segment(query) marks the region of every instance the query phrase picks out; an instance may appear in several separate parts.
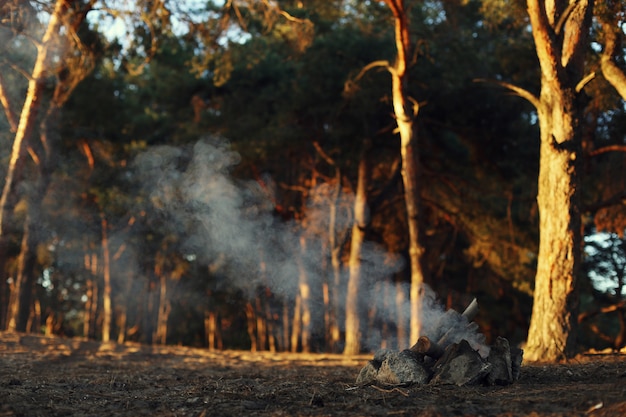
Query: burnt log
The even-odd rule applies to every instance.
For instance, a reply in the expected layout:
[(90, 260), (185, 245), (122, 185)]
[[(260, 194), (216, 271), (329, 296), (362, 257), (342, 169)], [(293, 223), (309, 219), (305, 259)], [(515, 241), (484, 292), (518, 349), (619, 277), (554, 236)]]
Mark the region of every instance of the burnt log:
[(431, 340), (426, 336), (421, 336), (415, 344), (409, 349), (412, 351), (430, 357), (434, 359), (439, 359), (444, 353), (444, 348), (439, 344)]

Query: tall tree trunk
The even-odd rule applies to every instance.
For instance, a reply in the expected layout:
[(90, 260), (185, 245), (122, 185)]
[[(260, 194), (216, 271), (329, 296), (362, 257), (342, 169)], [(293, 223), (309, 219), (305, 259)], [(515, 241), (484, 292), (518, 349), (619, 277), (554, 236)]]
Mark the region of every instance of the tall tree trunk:
[(35, 125), (36, 119), (46, 83), (47, 73), (46, 65), (50, 51), (51, 44), (59, 32), (62, 25), (62, 17), (68, 5), (67, 0), (57, 0), (53, 11), (50, 17), (46, 31), (41, 42), (37, 47), (38, 52), (30, 78), (27, 94), (24, 102), (12, 147), (10, 159), (0, 200), (0, 240), (4, 239), (6, 215), (10, 208), (8, 205), (9, 197), (18, 178), (24, 158), (27, 144)]
[(96, 320), (99, 295), (97, 282), (98, 278), (98, 255), (95, 253), (90, 253), (86, 252), (84, 260), (85, 269), (89, 277), (86, 282), (86, 288), (85, 292), (87, 299), (85, 305), (83, 328), (83, 336), (86, 338), (95, 338), (96, 332)]
[(418, 154), (418, 144), (414, 121), (418, 111), (418, 103), (409, 97), (406, 91), (409, 79), (408, 74), (408, 68), (410, 53), (412, 48), (408, 28), (408, 13), (405, 9), (403, 0), (384, 0), (392, 11), (394, 18), (397, 55), (395, 65), (390, 70), (392, 78), (392, 86), (393, 106), (401, 141), (402, 176), (404, 188), (408, 227), (409, 231), (409, 255), (411, 274), (410, 299), (410, 343), (414, 343), (420, 335), (421, 305), (422, 289), (426, 279), (426, 271), (424, 263), (424, 246), (422, 241), (421, 224), (422, 211), (419, 185), (420, 173), (420, 164)]
[(102, 341), (106, 342), (110, 341), (111, 334), (112, 312), (112, 298), (110, 262), (110, 255), (108, 235), (108, 223), (103, 212), (100, 213), (101, 221), (101, 229), (102, 237), (101, 237), (103, 261), (103, 292), (102, 296), (103, 302), (103, 313), (102, 330)]
[(339, 325), (341, 321), (340, 303), (341, 291), (341, 252), (343, 244), (343, 239), (339, 239), (337, 227), (339, 203), (341, 194), (341, 172), (337, 167), (336, 172), (336, 188), (334, 191), (330, 205), (329, 220), (329, 236), (330, 256), (332, 272), (332, 281), (328, 283), (329, 313), (329, 319), (327, 324), (329, 337), (327, 342), (329, 350), (334, 353), (337, 353), (341, 335)]
[(361, 319), (363, 311), (363, 304), (360, 293), (362, 281), (361, 261), (363, 244), (365, 237), (365, 232), (368, 222), (367, 191), (369, 184), (369, 169), (366, 152), (363, 152), (359, 163), (357, 188), (354, 205), (354, 220), (352, 230), (352, 234), (348, 269), (349, 267), (349, 275), (346, 294), (345, 315), (346, 319), (345, 324), (345, 341), (344, 354), (349, 355), (359, 354), (361, 350), (362, 324)]
[(579, 96), (584, 66), (584, 56), (591, 17), (592, 1), (582, 0), (577, 2), (528, 0), (528, 11), (542, 74), (539, 100), (533, 99), (537, 108), (541, 135), (540, 164), (537, 199), (540, 218), (540, 239), (533, 307), (525, 355), (526, 359), (552, 361), (573, 356), (575, 352), (575, 329), (578, 305), (577, 288), (577, 277), (580, 271), (582, 243), (580, 200), (580, 189), (578, 175), (581, 152), (581, 131), (582, 109)]
[(301, 314), (300, 318), (301, 326), (300, 340), (302, 352), (310, 352), (311, 348), (312, 328), (312, 314), (311, 307), (312, 301), (311, 286), (309, 280), (308, 272), (305, 266), (305, 262), (307, 247), (306, 237), (302, 234), (299, 239), (300, 245), (300, 254), (298, 255), (299, 265), (299, 291), (301, 303)]
[(153, 342), (159, 344), (164, 345), (167, 343), (168, 321), (171, 308), (171, 304), (168, 298), (167, 289), (167, 278), (163, 270), (157, 270), (159, 282), (159, 301), (155, 334), (153, 338)]
[(397, 342), (399, 347), (403, 346), (407, 346), (410, 342), (408, 338), (409, 336), (408, 326), (409, 322), (408, 317), (406, 317), (405, 310), (407, 305), (406, 301), (407, 301), (405, 284), (402, 282), (396, 282), (395, 287), (395, 302), (396, 310)]
[(293, 312), (293, 316), (291, 329), (290, 350), (293, 354), (294, 353), (298, 352), (299, 343), (299, 339), (302, 332), (302, 316), (301, 311), (302, 297), (300, 293), (296, 294), (295, 302)]
[(24, 332), (29, 330), (26, 328), (31, 309), (32, 299), (35, 281), (33, 272), (36, 261), (36, 254), (32, 249), (37, 240), (34, 236), (35, 232), (30, 208), (28, 208), (28, 213), (23, 226), (24, 230), (21, 243), (20, 254), (18, 258), (18, 268), (13, 291), (14, 295), (11, 299), (8, 309), (9, 315), (7, 330)]

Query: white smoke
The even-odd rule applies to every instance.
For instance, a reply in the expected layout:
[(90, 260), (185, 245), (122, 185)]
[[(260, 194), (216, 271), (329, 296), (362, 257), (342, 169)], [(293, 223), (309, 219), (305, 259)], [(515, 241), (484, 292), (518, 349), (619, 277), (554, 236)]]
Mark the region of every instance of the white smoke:
[[(291, 297), (298, 291), (298, 279), (301, 269), (305, 269), (310, 285), (320, 288), (323, 281), (331, 282), (326, 242), (329, 223), (329, 207), (332, 199), (337, 207), (337, 236), (345, 235), (352, 224), (352, 207), (354, 196), (348, 193), (335, 194), (336, 189), (325, 183), (312, 193), (307, 208), (307, 251), (300, 250), (300, 237), (304, 231), (299, 224), (279, 220), (272, 213), (273, 203), (257, 181), (236, 181), (231, 174), (231, 169), (240, 162), (240, 157), (225, 140), (218, 138), (207, 138), (196, 143), (191, 149), (168, 146), (154, 147), (137, 156), (134, 163), (135, 172), (148, 192), (153, 206), (162, 213), (164, 220), (184, 241), (185, 250), (210, 264), (217, 259), (228, 268), (220, 274), (226, 276), (229, 284), (252, 293), (258, 285), (267, 286), (277, 295)], [(387, 253), (377, 244), (366, 242), (363, 247), (361, 289), (363, 305), (377, 316), (375, 321), (364, 312), (363, 322), (393, 328), (398, 316), (407, 319), (410, 311), (407, 296), (404, 303), (397, 304), (396, 291), (405, 291), (402, 287), (389, 282), (389, 278), (405, 266), (400, 256)], [(484, 337), (465, 321), (445, 323), (441, 320), (453, 320), (436, 300), (432, 290), (426, 289), (422, 315), (425, 334), (435, 339), (438, 327), (454, 328), (453, 343), (465, 338), (477, 349), (484, 345)], [(375, 331), (365, 337), (366, 347), (373, 349), (380, 347), (382, 338), (396, 338), (392, 331), (385, 334)], [(347, 281), (346, 271), (342, 270), (342, 283)], [(340, 294), (340, 306), (344, 304), (345, 295)]]

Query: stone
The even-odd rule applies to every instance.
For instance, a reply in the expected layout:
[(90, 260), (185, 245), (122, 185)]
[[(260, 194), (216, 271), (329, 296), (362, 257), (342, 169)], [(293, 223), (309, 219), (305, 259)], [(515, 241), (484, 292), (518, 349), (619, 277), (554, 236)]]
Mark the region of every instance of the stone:
[(487, 360), (491, 365), (491, 369), (487, 377), (487, 381), (489, 385), (508, 385), (513, 382), (513, 378), (511, 358), (511, 352), (508, 340), (499, 336), (491, 347)]
[(520, 378), (522, 361), (523, 361), (523, 350), (519, 348), (511, 348), (511, 356), (512, 376), (514, 381), (516, 381)]
[(435, 384), (451, 384), (459, 386), (474, 385), (482, 383), (491, 369), (491, 364), (485, 361), (478, 352), (473, 349), (466, 340), (462, 340), (461, 342), (449, 345), (446, 349), (444, 354), (436, 363), (434, 367), (434, 374), (431, 382)]
[(393, 385), (426, 384), (430, 378), (430, 374), (420, 362), (418, 355), (408, 349), (400, 352), (389, 352), (383, 361), (377, 374), (376, 381), (384, 384)]
[(376, 380), (379, 368), (380, 368), (381, 362), (377, 362), (372, 360), (367, 363), (361, 370), (358, 375), (356, 381), (357, 384), (370, 384)]

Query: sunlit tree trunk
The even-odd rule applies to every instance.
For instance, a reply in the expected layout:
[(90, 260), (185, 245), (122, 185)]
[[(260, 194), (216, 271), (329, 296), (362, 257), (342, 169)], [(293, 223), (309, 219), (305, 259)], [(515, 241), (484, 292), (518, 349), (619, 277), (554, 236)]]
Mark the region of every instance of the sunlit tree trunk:
[(577, 301), (577, 277), (580, 271), (582, 245), (580, 188), (578, 174), (581, 155), (581, 140), (582, 106), (580, 102), (581, 79), (583, 79), (584, 55), (588, 46), (586, 42), (591, 20), (592, 1), (582, 0), (576, 2), (528, 0), (528, 9), (541, 70), (541, 92), (538, 99), (529, 96), (537, 108), (541, 135), (540, 160), (537, 201), (540, 219), (540, 238), (534, 294), (534, 302), (525, 355), (525, 359), (550, 361), (573, 356), (575, 352)]
[(422, 240), (421, 225), (422, 210), (419, 184), (420, 174), (420, 165), (418, 153), (418, 144), (414, 121), (418, 111), (417, 101), (410, 99), (407, 93), (408, 78), (408, 67), (412, 48), (408, 28), (408, 13), (405, 9), (403, 0), (385, 0), (393, 14), (395, 26), (395, 39), (397, 54), (395, 65), (391, 68), (393, 106), (401, 142), (402, 175), (409, 233), (409, 255), (411, 274), (410, 297), (410, 340), (413, 344), (420, 335), (420, 316), (422, 289), (425, 281), (426, 272), (424, 264), (424, 248)]
[(51, 52), (51, 47), (62, 25), (62, 17), (68, 5), (67, 0), (57, 0), (53, 11), (50, 17), (46, 31), (41, 41), (37, 46), (37, 57), (31, 73), (26, 97), (23, 105), (12, 148), (4, 185), (0, 198), (0, 240), (4, 240), (5, 223), (9, 198), (21, 169), (26, 152), (26, 145), (35, 126), (37, 116), (46, 83), (47, 73), (47, 61)]
[(289, 339), (290, 331), (290, 314), (289, 301), (283, 299), (282, 308), (282, 321), (281, 344), (281, 351), (289, 351), (290, 345), (290, 337)]
[(301, 311), (302, 297), (300, 293), (296, 294), (295, 302), (293, 312), (293, 316), (291, 328), (290, 351), (294, 353), (298, 351), (299, 343), (300, 336), (302, 332), (302, 316)]
[(103, 212), (100, 213), (101, 221), (101, 237), (103, 261), (103, 266), (102, 270), (103, 276), (103, 287), (102, 298), (103, 302), (102, 321), (101, 338), (103, 342), (109, 342), (111, 334), (112, 313), (111, 286), (110, 255), (108, 235), (108, 223)]
[(123, 344), (126, 338), (127, 318), (127, 311), (125, 307), (118, 306), (116, 316), (116, 320), (118, 329), (117, 344)]
[(98, 277), (98, 257), (96, 253), (90, 253), (86, 251), (84, 259), (84, 263), (85, 269), (89, 275), (86, 281), (86, 287), (85, 291), (86, 299), (84, 310), (83, 335), (87, 338), (95, 338), (95, 332), (98, 301), (98, 285), (96, 284)]
[(163, 270), (158, 271), (159, 287), (159, 301), (155, 334), (153, 338), (153, 343), (165, 345), (167, 342), (168, 322), (171, 309), (171, 304), (168, 298), (167, 287), (167, 278)]
[(307, 269), (304, 263), (307, 255), (307, 243), (305, 235), (301, 235), (299, 240), (300, 244), (300, 253), (298, 257), (299, 261), (299, 292), (301, 303), (301, 314), (300, 318), (301, 324), (300, 334), (301, 352), (310, 352), (311, 347), (312, 327), (312, 313), (311, 309), (312, 299), (311, 286), (309, 281), (309, 277)]
[(369, 168), (365, 152), (363, 152), (359, 163), (357, 188), (354, 205), (354, 217), (348, 266), (349, 270), (349, 275), (346, 294), (345, 317), (345, 343), (344, 354), (349, 355), (359, 354), (361, 350), (362, 324), (361, 320), (364, 304), (360, 294), (362, 282), (361, 260), (363, 244), (365, 237), (365, 229), (368, 223), (367, 190), (369, 183)]
[(332, 280), (328, 282), (329, 316), (327, 321), (328, 331), (328, 338), (327, 343), (330, 351), (336, 353), (340, 342), (341, 334), (339, 325), (341, 318), (340, 314), (341, 284), (341, 252), (343, 244), (339, 238), (337, 228), (339, 203), (341, 192), (341, 172), (338, 168), (336, 171), (336, 181), (335, 188), (331, 202), (329, 213), (329, 237), (330, 257), (332, 272)]

